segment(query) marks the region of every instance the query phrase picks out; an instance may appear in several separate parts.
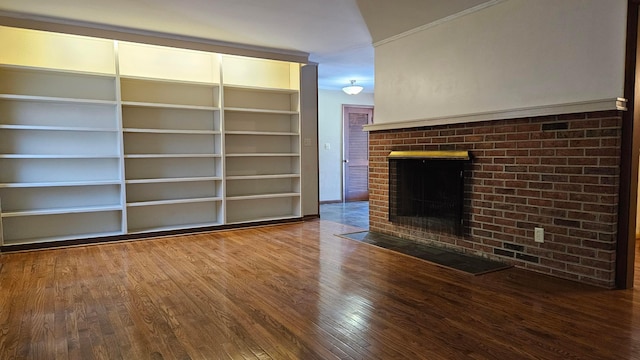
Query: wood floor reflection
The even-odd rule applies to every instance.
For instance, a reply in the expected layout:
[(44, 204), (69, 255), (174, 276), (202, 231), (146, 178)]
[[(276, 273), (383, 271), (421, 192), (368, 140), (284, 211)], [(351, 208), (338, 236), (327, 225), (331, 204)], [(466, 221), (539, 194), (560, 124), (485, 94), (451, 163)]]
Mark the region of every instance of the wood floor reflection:
[(0, 359), (477, 359), (640, 359), (640, 297), (637, 290), (615, 291), (585, 286), (516, 269), (475, 276), (447, 269), (363, 243), (334, 236), (358, 229), (327, 220), (132, 242), (0, 255)]

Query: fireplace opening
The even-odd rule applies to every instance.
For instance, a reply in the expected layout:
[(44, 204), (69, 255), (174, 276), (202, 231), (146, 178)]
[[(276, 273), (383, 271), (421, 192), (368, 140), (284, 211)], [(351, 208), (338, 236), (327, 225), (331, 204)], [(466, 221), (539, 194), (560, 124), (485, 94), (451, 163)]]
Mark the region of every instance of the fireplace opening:
[(394, 223), (426, 229), (457, 234), (461, 234), (463, 229), (464, 182), (464, 167), (469, 158), (468, 152), (464, 151), (439, 152), (418, 151), (416, 152), (392, 152), (389, 156), (389, 220)]

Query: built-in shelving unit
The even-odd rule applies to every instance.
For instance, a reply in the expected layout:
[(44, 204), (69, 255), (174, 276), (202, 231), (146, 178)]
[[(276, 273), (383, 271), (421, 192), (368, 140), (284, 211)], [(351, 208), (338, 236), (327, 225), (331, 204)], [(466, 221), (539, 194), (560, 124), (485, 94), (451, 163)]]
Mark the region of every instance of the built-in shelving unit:
[[(240, 78), (234, 83), (237, 75), (235, 71), (242, 66), (250, 66), (246, 59), (224, 58), (223, 70), (230, 66), (229, 75), (230, 83), (225, 82), (224, 93), (226, 195), (227, 223), (235, 223), (276, 220), (301, 216), (300, 209), (300, 144), (299, 89), (297, 83), (277, 81), (290, 78), (284, 75), (292, 71), (285, 63), (260, 64), (260, 66), (271, 66), (270, 70), (283, 74), (279, 79), (264, 78), (253, 84), (248, 84)], [(228, 79), (226, 71), (224, 80)]]
[(0, 26), (0, 41), (3, 45), (0, 62), (0, 245), (6, 246), (33, 243), (204, 227), (301, 217), (299, 64), (210, 53), (206, 52), (21, 29)]
[[(5, 44), (15, 40), (36, 41), (46, 38), (51, 47), (40, 52), (14, 52), (3, 50), (0, 60), (0, 197), (3, 245), (53, 241), (82, 237), (95, 237), (123, 233), (119, 162), (119, 132), (117, 124), (116, 79), (114, 66), (99, 61), (92, 64), (81, 59), (61, 59), (52, 54), (57, 47), (67, 49), (73, 41), (102, 53), (109, 48), (109, 42), (79, 37), (47, 37), (44, 33), (20, 31), (3, 27), (0, 32), (0, 40)], [(18, 47), (28, 46), (22, 42)]]
[[(126, 183), (127, 219), (129, 232), (143, 232), (218, 225), (223, 224), (222, 188), (220, 92), (219, 75), (214, 72), (219, 66), (219, 56), (207, 53), (127, 43), (123, 43), (120, 48), (122, 110)], [(191, 68), (189, 73), (181, 73), (156, 63), (159, 57), (181, 69), (188, 63), (202, 64), (202, 68)]]

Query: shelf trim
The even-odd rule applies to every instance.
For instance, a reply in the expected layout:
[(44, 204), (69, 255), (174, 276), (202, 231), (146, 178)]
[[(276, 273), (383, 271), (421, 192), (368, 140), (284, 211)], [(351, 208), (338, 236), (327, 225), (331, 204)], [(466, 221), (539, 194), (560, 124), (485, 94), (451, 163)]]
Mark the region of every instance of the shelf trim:
[(25, 95), (13, 94), (0, 94), (0, 100), (17, 100), (39, 102), (69, 103), (74, 104), (81, 104), (104, 105), (117, 105), (117, 101), (113, 100), (86, 99), (76, 98), (48, 97), (50, 96)]
[(298, 153), (228, 153), (227, 152), (226, 157), (298, 157), (301, 155)]
[(19, 130), (25, 130), (48, 131), (67, 131), (90, 132), (119, 132), (119, 130), (114, 128), (98, 128), (84, 127), (62, 126), (55, 126), (33, 125), (23, 125), (3, 124), (5, 125), (0, 125), (0, 129)]
[(282, 174), (260, 175), (243, 175), (227, 176), (226, 179), (229, 180), (252, 180), (269, 179), (300, 178), (300, 174), (296, 174), (292, 173), (293, 174)]
[(230, 107), (223, 107), (224, 111), (237, 112), (257, 113), (272, 114), (296, 115), (300, 114), (299, 113), (298, 111), (286, 110), (280, 110), (264, 109), (252, 108)]
[(223, 89), (239, 90), (256, 91), (276, 93), (281, 93), (288, 94), (292, 95), (300, 93), (300, 90), (296, 89), (276, 88), (266, 87), (252, 86), (227, 84), (223, 84)]
[(187, 80), (167, 79), (149, 77), (126, 75), (120, 75), (120, 80), (125, 80), (142, 81), (163, 83), (170, 84), (178, 84), (199, 86), (216, 88), (221, 86), (220, 83), (209, 82), (191, 81)]
[(74, 155), (58, 154), (54, 155), (32, 154), (0, 154), (0, 158), (11, 159), (117, 159), (121, 157), (118, 155), (100, 155), (96, 154), (90, 155)]
[(124, 128), (123, 131), (125, 133), (147, 133), (151, 134), (155, 133), (160, 134), (187, 134), (208, 135), (218, 135), (222, 133), (220, 131), (212, 130), (190, 130), (168, 129), (160, 129), (138, 128)]
[(182, 178), (163, 178), (141, 179), (133, 179), (125, 180), (125, 184), (137, 184), (158, 183), (171, 183), (188, 182), (221, 181), (223, 177), (184, 177)]
[(295, 132), (277, 132), (255, 131), (237, 131), (233, 130), (231, 131), (225, 131), (225, 135), (244, 135), (265, 136), (299, 136), (299, 133)]
[(288, 193), (282, 193), (262, 194), (244, 195), (232, 196), (228, 196), (225, 198), (229, 201), (245, 200), (260, 199), (280, 198), (287, 197), (300, 197), (302, 193), (296, 192), (290, 192)]
[(206, 197), (204, 198), (199, 198), (179, 199), (165, 200), (145, 201), (133, 202), (127, 203), (127, 207), (134, 207), (153, 206), (164, 205), (185, 204), (192, 203), (209, 202), (213, 202), (222, 201), (222, 197)]
[(113, 211), (122, 211), (123, 207), (119, 205), (111, 205), (107, 206), (98, 206), (76, 207), (64, 208), (44, 209), (40, 210), (20, 211), (10, 211), (2, 213), (2, 218), (15, 217), (37, 216), (44, 215), (69, 214), (78, 213), (106, 212)]
[(61, 182), (44, 182), (36, 183), (32, 182), (16, 183), (0, 183), (0, 188), (26, 188), (49, 187), (63, 187), (86, 186), (91, 186), (114, 185), (120, 185), (121, 181), (119, 180), (106, 180), (102, 181), (83, 181)]
[(218, 107), (210, 106), (190, 105), (170, 104), (164, 103), (142, 102), (126, 101), (122, 101), (122, 106), (139, 107), (159, 108), (174, 109), (200, 110), (207, 111), (217, 111), (221, 109)]
[(221, 154), (128, 154), (124, 155), (124, 159), (140, 159), (161, 158), (221, 158)]

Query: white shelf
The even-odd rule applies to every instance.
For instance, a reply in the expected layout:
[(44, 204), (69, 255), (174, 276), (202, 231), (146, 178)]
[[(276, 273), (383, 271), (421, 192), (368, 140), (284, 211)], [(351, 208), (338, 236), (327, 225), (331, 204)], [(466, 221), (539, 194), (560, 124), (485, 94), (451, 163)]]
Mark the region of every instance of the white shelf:
[(201, 131), (206, 134), (206, 132), (220, 132), (220, 112), (216, 111), (197, 109), (165, 108), (159, 107), (122, 107), (123, 129), (155, 130), (168, 131), (168, 133), (175, 133), (174, 131)]
[(96, 181), (114, 181), (120, 178), (121, 174), (119, 163), (119, 158), (0, 158), (0, 183), (58, 183)]
[(216, 111), (221, 109), (217, 107), (206, 106), (190, 105), (169, 104), (165, 103), (143, 102), (123, 101), (122, 104), (123, 106), (142, 107), (158, 108), (175, 109), (203, 110), (212, 111)]
[(0, 183), (0, 188), (25, 188), (48, 187), (62, 187), (85, 186), (90, 186), (113, 185), (118, 185), (122, 182), (119, 180), (107, 180), (103, 181), (81, 181), (59, 182), (40, 182), (8, 183)]
[(240, 112), (255, 113), (276, 114), (297, 115), (298, 113), (297, 111), (277, 110), (264, 109), (254, 108), (250, 108), (230, 107), (225, 107), (223, 111)]
[(219, 158), (222, 156), (219, 154), (129, 154), (124, 156), (126, 158), (134, 159), (157, 158)]
[(299, 134), (295, 132), (279, 132), (257, 131), (225, 131), (226, 136), (227, 135), (248, 135), (269, 136), (298, 136)]
[(40, 102), (63, 103), (86, 104), (115, 105), (118, 103), (116, 101), (106, 100), (99, 100), (76, 98), (70, 98), (56, 97), (44, 96), (24, 95), (4, 94), (0, 94), (0, 100), (12, 100), (33, 101)]
[(11, 159), (113, 159), (118, 159), (120, 155), (105, 155), (91, 154), (85, 155), (81, 154), (75, 155), (55, 155), (33, 154), (0, 154), (0, 158)]
[(226, 157), (297, 157), (301, 155), (298, 153), (228, 153), (227, 152)]
[(160, 134), (187, 134), (208, 135), (218, 135), (222, 133), (220, 131), (208, 130), (191, 130), (169, 129), (160, 129), (138, 128), (124, 128), (122, 132), (129, 133), (147, 133), (151, 134), (155, 133)]
[(166, 200), (148, 201), (137, 202), (127, 203), (127, 207), (148, 206), (165, 205), (178, 204), (182, 204), (202, 202), (210, 202), (219, 201), (223, 200), (219, 197), (208, 197), (204, 198), (194, 198)]
[(153, 206), (128, 206), (127, 211), (128, 227), (131, 233), (146, 230), (155, 231), (159, 229), (179, 229), (188, 228), (202, 224), (215, 224), (222, 223), (221, 213), (223, 205), (222, 200), (208, 200), (199, 202), (176, 202), (172, 201), (167, 203), (156, 202)]
[(277, 179), (296, 178), (300, 178), (300, 174), (272, 174), (270, 175), (247, 175), (227, 176), (226, 179), (229, 180), (251, 180), (272, 179)]
[(122, 206), (118, 205), (112, 206), (95, 206), (87, 207), (67, 208), (51, 209), (35, 210), (27, 211), (5, 212), (2, 213), (2, 218), (15, 217), (35, 216), (46, 215), (64, 214), (79, 213), (102, 212), (111, 211), (117, 211), (122, 210)]
[(153, 158), (129, 158), (125, 159), (125, 170), (126, 180), (166, 179), (185, 178), (203, 178), (220, 177), (222, 174), (222, 160), (218, 157), (157, 157)]
[(265, 199), (280, 198), (295, 197), (299, 197), (301, 193), (275, 193), (271, 194), (256, 194), (252, 195), (232, 196), (227, 196), (227, 201), (242, 200)]
[(0, 129), (17, 130), (29, 130), (52, 131), (66, 131), (89, 132), (118, 132), (118, 129), (112, 128), (105, 128), (83, 127), (61, 126), (51, 126), (29, 125), (0, 125)]
[(212, 181), (220, 181), (223, 179), (220, 177), (185, 177), (181, 178), (162, 178), (144, 179), (126, 180), (125, 183), (128, 184), (141, 184), (162, 183), (170, 183), (189, 182)]
[(120, 77), (120, 83), (121, 97), (124, 105), (145, 106), (158, 106), (171, 108), (192, 109), (209, 109), (213, 110), (218, 108), (219, 86), (199, 83), (174, 81), (165, 81), (161, 79), (147, 79)]

